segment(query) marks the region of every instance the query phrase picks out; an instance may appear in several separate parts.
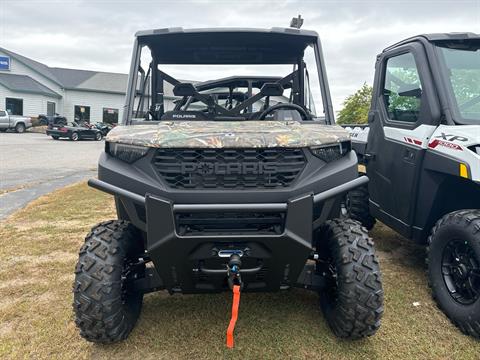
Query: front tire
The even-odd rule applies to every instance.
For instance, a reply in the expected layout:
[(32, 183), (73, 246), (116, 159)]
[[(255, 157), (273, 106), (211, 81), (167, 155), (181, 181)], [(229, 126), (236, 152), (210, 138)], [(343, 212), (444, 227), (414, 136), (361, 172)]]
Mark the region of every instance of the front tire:
[(101, 141), (103, 136), (102, 135), (100, 132), (97, 132), (95, 135), (95, 140), (97, 141)]
[(70, 139), (73, 141), (77, 141), (79, 140), (79, 136), (77, 132), (73, 132), (70, 136)]
[(347, 211), (347, 215), (351, 218), (360, 222), (368, 230), (372, 230), (377, 220), (370, 214), (369, 205), (369, 192), (367, 186), (360, 186), (351, 191), (347, 193), (346, 205)]
[(429, 284), (432, 290), (432, 295), (439, 307), (456, 326), (465, 334), (480, 338), (480, 209), (462, 210), (450, 213), (441, 218), (434, 227), (428, 240), (427, 257)]
[(320, 302), (322, 310), (328, 323), (335, 335), (342, 338), (357, 339), (373, 335), (380, 328), (380, 321), (383, 314), (383, 290), (379, 265), (374, 248), (374, 243), (360, 223), (351, 219), (337, 219), (326, 222), (319, 230), (316, 248), (320, 258), (317, 262), (317, 270), (327, 277), (327, 286), (320, 294)]
[(25, 124), (21, 123), (18, 123), (15, 127), (15, 131), (18, 133), (24, 133), (26, 129)]
[(75, 270), (74, 295), (74, 302), (75, 322), (80, 331), (80, 335), (88, 341), (100, 343), (110, 343), (119, 341), (128, 337), (138, 318), (142, 307), (143, 293), (129, 291), (125, 278), (131, 269), (130, 264), (137, 261), (143, 252), (142, 240), (137, 229), (127, 221), (116, 220), (101, 223), (94, 227), (85, 239), (85, 243), (80, 250), (79, 259)]

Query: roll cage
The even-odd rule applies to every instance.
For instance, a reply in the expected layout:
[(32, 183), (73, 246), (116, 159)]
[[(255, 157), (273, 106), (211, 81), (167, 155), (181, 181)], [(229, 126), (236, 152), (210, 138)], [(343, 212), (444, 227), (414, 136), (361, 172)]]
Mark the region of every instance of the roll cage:
[[(313, 46), (324, 112), (324, 123), (334, 124), (333, 112), (320, 41), (317, 33), (304, 30), (275, 28), (262, 30), (258, 29), (190, 29), (174, 28), (137, 32), (133, 53), (124, 114), (122, 124), (132, 124), (132, 118), (142, 117), (146, 120), (160, 121), (165, 119), (166, 110), (163, 104), (166, 83), (173, 87), (173, 92), (177, 99), (177, 104), (190, 100), (204, 103), (208, 109), (208, 119), (217, 120), (246, 120), (252, 118), (252, 105), (263, 98), (268, 105), (269, 97), (283, 94), (283, 89), (291, 88), (288, 107), (304, 111), (307, 119), (313, 119), (313, 115), (308, 106), (310, 93), (306, 88), (309, 80), (304, 61), (304, 51), (309, 46)], [(202, 93), (202, 84), (195, 84), (180, 81), (158, 68), (163, 64), (193, 64), (224, 65), (289, 64), (293, 65), (293, 71), (282, 78), (273, 78), (269, 81), (264, 81), (258, 93), (252, 94), (255, 79), (237, 77), (237, 81), (252, 82), (248, 85), (247, 98), (230, 108), (221, 107), (211, 95)], [(152, 55), (152, 60), (146, 72), (140, 66), (140, 52), (143, 47), (148, 47)], [(136, 95), (144, 93), (147, 88), (151, 88), (151, 94), (141, 97), (139, 102), (134, 99)], [(233, 93), (233, 85), (228, 90)], [(151, 82), (146, 83), (151, 76)]]
[[(253, 96), (254, 91), (258, 92), (265, 83), (275, 83), (282, 79), (279, 77), (270, 77), (248, 76), (243, 77), (239, 76), (233, 76), (225, 78), (201, 83), (195, 85), (198, 92), (209, 95), (218, 104), (220, 100), (224, 100), (225, 104), (224, 108), (232, 111), (235, 107)], [(187, 110), (192, 104), (202, 102), (193, 96), (185, 96), (176, 101), (174, 111)], [(266, 96), (264, 107), (269, 107), (270, 96)], [(251, 105), (244, 109), (244, 112), (253, 112), (253, 107)], [(288, 83), (283, 88), (289, 88)]]

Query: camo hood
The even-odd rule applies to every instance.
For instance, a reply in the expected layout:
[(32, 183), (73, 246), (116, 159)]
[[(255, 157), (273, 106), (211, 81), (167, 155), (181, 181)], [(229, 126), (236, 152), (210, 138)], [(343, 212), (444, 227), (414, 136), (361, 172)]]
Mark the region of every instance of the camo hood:
[(296, 148), (316, 146), (350, 140), (348, 132), (336, 125), (323, 125), (311, 123), (301, 123), (297, 121), (231, 121), (227, 122), (217, 121), (177, 121), (175, 122), (163, 122), (159, 124), (147, 125), (117, 126), (108, 133), (106, 140), (110, 142), (160, 148), (266, 148), (277, 147)]

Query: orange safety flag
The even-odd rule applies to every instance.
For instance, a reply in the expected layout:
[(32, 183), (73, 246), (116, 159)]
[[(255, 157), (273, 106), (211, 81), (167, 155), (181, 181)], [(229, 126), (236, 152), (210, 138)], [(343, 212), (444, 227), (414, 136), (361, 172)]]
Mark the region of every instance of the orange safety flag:
[(238, 285), (234, 285), (233, 288), (233, 298), (232, 311), (232, 315), (227, 331), (227, 340), (226, 344), (228, 348), (233, 348), (234, 346), (234, 340), (233, 335), (236, 322), (238, 317), (238, 313), (240, 298), (240, 286)]

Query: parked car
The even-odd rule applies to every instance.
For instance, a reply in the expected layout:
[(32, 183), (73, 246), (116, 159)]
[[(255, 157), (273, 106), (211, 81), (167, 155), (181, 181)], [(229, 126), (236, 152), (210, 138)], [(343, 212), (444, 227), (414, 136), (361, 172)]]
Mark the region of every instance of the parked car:
[(41, 125), (50, 125), (48, 124), (57, 125), (66, 125), (67, 123), (67, 118), (56, 113), (56, 114), (52, 116), (50, 115), (45, 115), (41, 114), (38, 116), (38, 120)]
[(462, 332), (480, 339), (480, 91), (473, 79), (480, 74), (480, 35), (468, 33), (422, 35), (407, 39), (384, 50), (377, 58), (373, 95), (368, 125), (350, 125), (353, 146), (370, 179), (368, 186), (359, 187), (348, 194), (347, 208), (351, 217), (362, 222), (365, 227), (372, 228), (376, 218), (405, 237), (426, 245), (429, 283), (436, 303)]
[(75, 122), (72, 122), (66, 125), (49, 125), (46, 131), (47, 135), (52, 137), (55, 141), (61, 138), (68, 138), (73, 141), (79, 141), (77, 140), (87, 139), (100, 141), (103, 137), (102, 132), (95, 127), (81, 126)]
[(26, 131), (26, 129), (32, 126), (31, 118), (27, 117), (14, 115), (10, 115), (8, 111), (0, 109), (0, 132), (4, 132), (10, 129), (14, 130), (18, 133), (22, 133)]
[(105, 136), (110, 132), (110, 130), (114, 128), (114, 125), (108, 123), (98, 122), (94, 124), (95, 127), (102, 132), (102, 135)]

